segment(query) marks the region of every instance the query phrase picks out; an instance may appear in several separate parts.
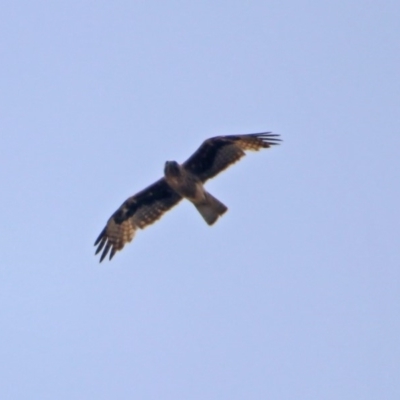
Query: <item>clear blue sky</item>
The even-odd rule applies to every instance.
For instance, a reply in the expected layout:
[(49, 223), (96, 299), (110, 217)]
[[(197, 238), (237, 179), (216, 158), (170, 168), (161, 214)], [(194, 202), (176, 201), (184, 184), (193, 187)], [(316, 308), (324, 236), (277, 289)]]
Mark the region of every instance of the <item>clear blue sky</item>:
[[(400, 398), (400, 112), (400, 3), (396, 1), (302, 1), (147, 1), (4, 1), (0, 13), (0, 182), (1, 186), (0, 339), (0, 391), (2, 399), (157, 399), (396, 400)], [(281, 135), (284, 141), (279, 147), (250, 155), (207, 185), (208, 190), (230, 207), (228, 212), (210, 229), (189, 203), (182, 203), (145, 231), (111, 261), (99, 264), (92, 245), (110, 215), (128, 197), (161, 177), (165, 160), (183, 161), (209, 136), (257, 132), (270, 130)]]

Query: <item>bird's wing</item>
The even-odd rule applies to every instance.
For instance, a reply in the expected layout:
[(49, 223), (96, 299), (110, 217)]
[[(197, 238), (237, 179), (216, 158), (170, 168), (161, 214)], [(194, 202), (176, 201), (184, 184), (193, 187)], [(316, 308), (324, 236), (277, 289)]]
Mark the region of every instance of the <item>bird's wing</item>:
[(97, 246), (96, 255), (103, 249), (100, 259), (100, 263), (110, 251), (109, 259), (111, 260), (115, 253), (123, 248), (125, 244), (130, 242), (133, 238), (137, 227), (142, 229), (158, 220), (163, 214), (177, 204), (183, 198), (178, 194), (172, 190), (166, 182), (164, 177), (135, 195), (127, 199), (120, 207), (110, 218), (105, 227), (98, 237), (94, 245)]
[(263, 148), (268, 148), (273, 145), (279, 144), (278, 135), (267, 132), (261, 133), (238, 135), (221, 136), (215, 137), (205, 140), (195, 153), (183, 164), (184, 168), (199, 177), (202, 182), (212, 178), (244, 156), (246, 150), (250, 150), (257, 151)]

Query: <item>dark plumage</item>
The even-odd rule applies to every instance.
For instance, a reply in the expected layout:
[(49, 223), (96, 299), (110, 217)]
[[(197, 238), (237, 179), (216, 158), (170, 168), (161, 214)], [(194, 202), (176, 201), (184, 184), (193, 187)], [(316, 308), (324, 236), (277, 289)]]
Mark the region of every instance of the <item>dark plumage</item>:
[(156, 221), (166, 212), (185, 198), (192, 202), (208, 224), (212, 225), (228, 208), (205, 190), (203, 185), (208, 179), (212, 178), (244, 156), (246, 150), (258, 150), (278, 144), (280, 140), (277, 135), (269, 133), (260, 133), (256, 134), (220, 136), (207, 139), (191, 157), (181, 165), (174, 161), (165, 162), (164, 177), (135, 195), (127, 199), (115, 213), (109, 219), (106, 226), (100, 234), (95, 243), (97, 255), (103, 249), (100, 259), (100, 263), (110, 252), (110, 259), (129, 242), (133, 239), (136, 229), (142, 229)]

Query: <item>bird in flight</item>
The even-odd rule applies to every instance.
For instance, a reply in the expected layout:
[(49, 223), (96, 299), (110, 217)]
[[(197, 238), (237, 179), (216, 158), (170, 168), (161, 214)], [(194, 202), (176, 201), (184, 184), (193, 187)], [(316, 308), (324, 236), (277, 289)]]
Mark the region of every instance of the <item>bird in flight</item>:
[(190, 201), (197, 209), (208, 225), (214, 224), (218, 218), (227, 211), (227, 207), (204, 188), (204, 183), (218, 174), (243, 157), (246, 150), (256, 151), (279, 144), (279, 135), (267, 132), (261, 133), (212, 137), (204, 141), (194, 154), (182, 164), (172, 161), (166, 161), (164, 169), (164, 177), (128, 199), (122, 204), (110, 218), (95, 242), (96, 254), (102, 251), (100, 262), (109, 254), (110, 261), (117, 251), (122, 250), (125, 244), (132, 240), (138, 228), (143, 229), (157, 220), (167, 211), (177, 204), (184, 198)]

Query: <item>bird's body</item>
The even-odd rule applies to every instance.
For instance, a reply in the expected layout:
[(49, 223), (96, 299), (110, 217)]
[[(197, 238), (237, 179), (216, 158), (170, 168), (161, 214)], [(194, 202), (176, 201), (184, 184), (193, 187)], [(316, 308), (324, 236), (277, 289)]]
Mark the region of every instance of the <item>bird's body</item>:
[(184, 198), (190, 201), (200, 213), (206, 222), (211, 226), (223, 214), (227, 211), (227, 207), (203, 188), (205, 182), (222, 171), (245, 155), (244, 150), (257, 150), (278, 144), (279, 140), (276, 135), (269, 133), (222, 136), (207, 139), (193, 155), (181, 165), (175, 161), (166, 161), (164, 171), (164, 177), (135, 195), (127, 199), (115, 213), (109, 219), (106, 226), (100, 234), (95, 243), (98, 247), (95, 254), (104, 249), (100, 258), (100, 263), (110, 251), (110, 259), (129, 242), (133, 239), (136, 229), (143, 228), (159, 219), (164, 213), (177, 204)]
[(185, 167), (180, 165), (175, 161), (167, 161), (164, 170), (165, 180), (170, 187), (183, 198), (189, 200), (197, 209), (208, 224), (211, 225), (217, 220), (220, 215), (227, 211), (227, 207), (216, 199), (206, 191), (200, 179), (191, 172), (187, 171)]
[(164, 176), (167, 183), (171, 188), (181, 196), (193, 202), (199, 201), (204, 195), (204, 189), (202, 184), (200, 180), (193, 174), (188, 171), (180, 165), (175, 161), (167, 161), (165, 165), (164, 172)]

